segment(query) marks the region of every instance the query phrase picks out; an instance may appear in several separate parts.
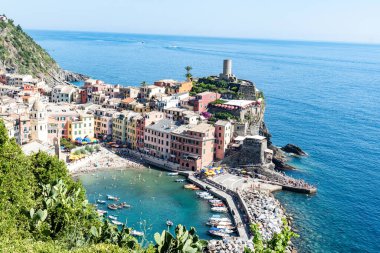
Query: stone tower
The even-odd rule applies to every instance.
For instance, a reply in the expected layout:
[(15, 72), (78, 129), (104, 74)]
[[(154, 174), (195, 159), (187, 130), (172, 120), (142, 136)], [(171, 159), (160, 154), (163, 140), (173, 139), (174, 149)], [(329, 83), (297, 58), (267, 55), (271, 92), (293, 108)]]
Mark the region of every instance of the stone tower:
[(47, 114), (46, 109), (42, 102), (38, 99), (37, 99), (32, 106), (30, 113), (30, 124), (31, 136), (31, 140), (37, 140), (43, 142), (48, 142), (48, 127)]
[(232, 60), (228, 59), (225, 59), (223, 62), (223, 74), (222, 72), (219, 76), (220, 79), (230, 82), (236, 82), (237, 80), (236, 76), (232, 74)]

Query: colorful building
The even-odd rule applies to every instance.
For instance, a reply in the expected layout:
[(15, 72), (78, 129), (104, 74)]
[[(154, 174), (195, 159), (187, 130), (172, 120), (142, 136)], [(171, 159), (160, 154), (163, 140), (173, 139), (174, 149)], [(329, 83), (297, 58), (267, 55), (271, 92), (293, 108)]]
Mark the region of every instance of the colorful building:
[(210, 165), (213, 161), (214, 155), (215, 129), (211, 124), (201, 123), (196, 125), (183, 125), (174, 130), (171, 134), (171, 161), (175, 162), (180, 164), (180, 168), (184, 170), (190, 170), (195, 171), (201, 169), (202, 167)]
[(169, 119), (163, 119), (149, 125), (145, 128), (144, 143), (145, 151), (149, 154), (156, 157), (166, 160), (170, 159), (171, 139), (171, 132), (178, 128), (179, 124)]
[(209, 104), (212, 102), (217, 101), (215, 100), (220, 99), (221, 95), (219, 93), (213, 92), (203, 92), (198, 94), (197, 94), (193, 100), (191, 101), (194, 108), (194, 111), (199, 112), (199, 113), (206, 112)]
[(79, 138), (84, 139), (85, 137), (90, 138), (94, 138), (94, 116), (90, 114), (87, 114), (81, 113), (79, 117), (72, 120), (69, 120), (68, 125), (68, 137), (71, 141), (75, 141)]
[(232, 123), (228, 121), (218, 120), (215, 124), (215, 158), (219, 160), (223, 159), (225, 157), (225, 153), (231, 141), (233, 134), (233, 128)]

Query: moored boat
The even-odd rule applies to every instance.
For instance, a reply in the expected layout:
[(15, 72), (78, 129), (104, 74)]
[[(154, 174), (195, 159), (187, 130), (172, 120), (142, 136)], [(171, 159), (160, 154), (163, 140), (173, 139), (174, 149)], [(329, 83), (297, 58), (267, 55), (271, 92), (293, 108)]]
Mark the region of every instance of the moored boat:
[(132, 206), (126, 203), (127, 202), (123, 202), (117, 205), (117, 207), (121, 209), (122, 208), (129, 208)]
[(230, 236), (229, 234), (218, 231), (212, 230), (207, 231), (212, 235), (215, 236), (224, 238), (222, 237), (230, 237)]
[(185, 182), (187, 180), (183, 179), (176, 179), (175, 182)]
[(97, 212), (99, 216), (102, 216), (108, 212), (104, 210), (99, 210), (98, 208)]
[(99, 200), (98, 198), (97, 203), (101, 204), (105, 204), (107, 202), (104, 200)]
[(112, 220), (117, 220), (117, 217), (115, 216), (109, 215), (108, 218)]
[(119, 199), (119, 198), (111, 195), (107, 195), (107, 199), (112, 200), (118, 201)]
[(178, 172), (170, 172), (166, 174), (169, 176), (177, 176), (178, 174)]
[(226, 213), (228, 212), (228, 209), (225, 207), (213, 207), (212, 206), (211, 211), (215, 212)]
[(107, 205), (108, 208), (112, 210), (117, 210), (118, 208), (118, 206), (114, 204), (111, 204)]
[(115, 220), (111, 220), (112, 223), (119, 226), (119, 225), (123, 225), (123, 223), (119, 221)]
[(170, 220), (167, 220), (166, 223), (167, 226), (173, 226), (174, 223)]
[(134, 230), (132, 230), (131, 233), (131, 235), (139, 237), (144, 236), (144, 233), (140, 231)]
[(193, 184), (188, 184), (184, 185), (184, 188), (187, 189), (195, 190), (199, 190), (199, 188)]

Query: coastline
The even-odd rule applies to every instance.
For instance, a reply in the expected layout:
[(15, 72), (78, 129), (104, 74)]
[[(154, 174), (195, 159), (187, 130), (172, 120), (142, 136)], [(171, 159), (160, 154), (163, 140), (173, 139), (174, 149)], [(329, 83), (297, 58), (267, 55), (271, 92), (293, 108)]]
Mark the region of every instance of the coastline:
[(146, 164), (135, 158), (131, 156), (121, 156), (103, 147), (100, 147), (100, 151), (93, 154), (73, 163), (66, 163), (68, 169), (70, 174), (74, 177), (82, 174), (94, 172), (98, 171), (111, 170), (115, 170), (119, 169), (119, 170), (135, 168), (147, 168)]

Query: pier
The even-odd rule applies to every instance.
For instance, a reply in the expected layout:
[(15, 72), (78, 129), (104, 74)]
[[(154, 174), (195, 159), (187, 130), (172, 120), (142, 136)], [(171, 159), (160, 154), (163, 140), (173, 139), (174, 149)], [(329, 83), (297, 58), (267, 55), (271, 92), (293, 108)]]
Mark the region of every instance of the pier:
[[(244, 240), (249, 240), (249, 226), (243, 217), (243, 214), (235, 201), (237, 198), (232, 195), (218, 188), (195, 177), (192, 172), (178, 172), (182, 175), (187, 177), (188, 181), (201, 188), (210, 192), (217, 197), (223, 200), (227, 205), (232, 216), (237, 229), (237, 232), (240, 238)], [(238, 203), (240, 208), (244, 203)]]

